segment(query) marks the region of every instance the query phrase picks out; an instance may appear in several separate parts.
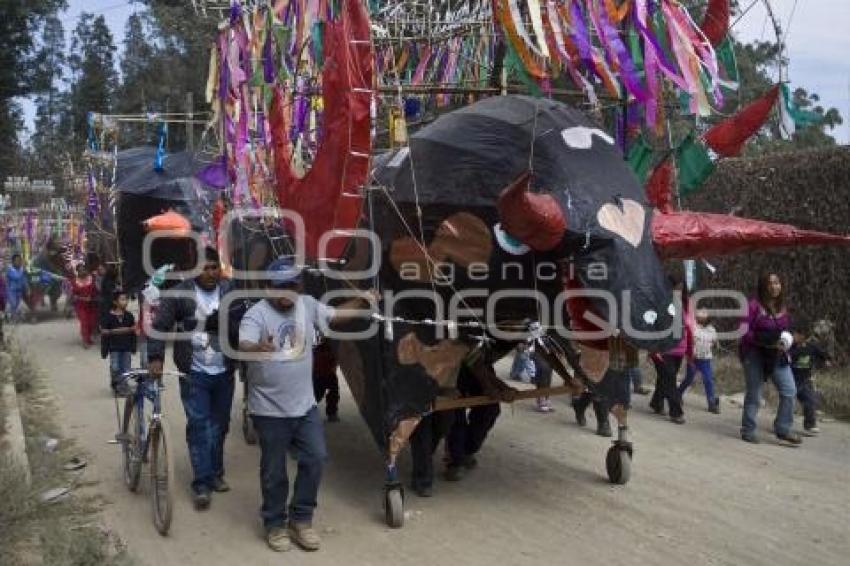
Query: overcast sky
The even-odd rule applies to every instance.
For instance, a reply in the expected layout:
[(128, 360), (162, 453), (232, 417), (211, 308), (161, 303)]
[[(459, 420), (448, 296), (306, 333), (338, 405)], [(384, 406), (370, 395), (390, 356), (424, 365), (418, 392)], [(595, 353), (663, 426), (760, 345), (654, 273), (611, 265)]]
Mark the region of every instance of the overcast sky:
[[(850, 0), (769, 0), (785, 32), (790, 66), (788, 72), (792, 87), (801, 86), (820, 95), (824, 106), (838, 108), (846, 122), (832, 133), (842, 144), (850, 142), (850, 41)], [(70, 34), (82, 10), (104, 15), (115, 37), (116, 44), (121, 48), (126, 20), (133, 11), (141, 9), (128, 0), (69, 0), (69, 9), (62, 17), (66, 30)], [(742, 7), (753, 6), (737, 24), (733, 30), (743, 40), (763, 39), (774, 40), (773, 28), (768, 22), (763, 0), (739, 0)], [(28, 104), (27, 113), (29, 126), (32, 121), (32, 107)]]

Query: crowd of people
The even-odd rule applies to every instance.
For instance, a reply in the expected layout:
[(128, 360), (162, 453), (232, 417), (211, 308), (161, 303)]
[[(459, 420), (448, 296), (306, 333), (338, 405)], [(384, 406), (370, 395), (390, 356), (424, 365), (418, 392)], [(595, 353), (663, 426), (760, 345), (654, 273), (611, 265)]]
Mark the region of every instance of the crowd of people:
[[(80, 267), (71, 285), (84, 346), (90, 345), (95, 328), (100, 331), (102, 356), (109, 359), (110, 385), (119, 396), (125, 393), (121, 375), (130, 368), (132, 354), (140, 349), (142, 363), (155, 375), (162, 373), (166, 343), (156, 338), (180, 328), (195, 329), (190, 336), (173, 340), (173, 360), (181, 374), (180, 395), (186, 418), (186, 438), (193, 477), (190, 488), (194, 506), (200, 510), (210, 507), (215, 493), (229, 491), (224, 465), (224, 446), (229, 427), (235, 375), (240, 370), (247, 384), (246, 403), (260, 446), (261, 515), (269, 547), (284, 552), (294, 543), (306, 550), (317, 550), (322, 542), (312, 524), (327, 450), (319, 405), (324, 399), (326, 422), (338, 422), (339, 390), (336, 359), (319, 331), (361, 314), (362, 302), (378, 298), (373, 290), (334, 309), (303, 293), (302, 271), (289, 256), (277, 259), (266, 269), (267, 296), (251, 306), (224, 299), (235, 287), (222, 275), (217, 251), (207, 248), (202, 273), (177, 285), (177, 295), (146, 294), (138, 321), (128, 310), (129, 297), (107, 270), (95, 275)], [(803, 431), (811, 436), (818, 432), (812, 371), (831, 360), (810, 338), (806, 320), (790, 320), (780, 279), (775, 273), (759, 278), (757, 293), (747, 306), (746, 327), (739, 349), (746, 385), (740, 437), (747, 442), (759, 442), (755, 432), (762, 384), (772, 379), (780, 397), (773, 431), (782, 442), (795, 445), (802, 441), (792, 427), (795, 396), (803, 408)], [(501, 413), (498, 403), (431, 413), (423, 417), (410, 439), (412, 461), (411, 488), (421, 498), (433, 495), (435, 452), (444, 439), (444, 479), (457, 482), (478, 465), (476, 457)], [(713, 378), (712, 358), (718, 345), (718, 333), (706, 311), (684, 312), (685, 327), (680, 340), (666, 352), (650, 355), (658, 377), (649, 405), (656, 414), (667, 415), (673, 423), (685, 424), (682, 397), (698, 377), (702, 380), (708, 412), (720, 413), (720, 402)], [(530, 343), (521, 343), (515, 350), (509, 377), (542, 389), (534, 407), (543, 414), (555, 411), (545, 389), (551, 386), (552, 368)], [(459, 396), (499, 395), (495, 389), (505, 386), (493, 371), (493, 361), (478, 356), (463, 360), (456, 383)], [(578, 425), (586, 425), (585, 409), (593, 406), (599, 435), (612, 436), (609, 405), (588, 389), (571, 400)], [(648, 395), (639, 367), (627, 369), (633, 394)], [(221, 344), (226, 340), (252, 359), (240, 363), (226, 355)], [(286, 467), (287, 453), (297, 460), (296, 477), (291, 484)], [(671, 278), (671, 286), (687, 300), (687, 292), (680, 278)], [(229, 311), (221, 318), (218, 310), (229, 302)], [(683, 365), (685, 378), (677, 380)]]

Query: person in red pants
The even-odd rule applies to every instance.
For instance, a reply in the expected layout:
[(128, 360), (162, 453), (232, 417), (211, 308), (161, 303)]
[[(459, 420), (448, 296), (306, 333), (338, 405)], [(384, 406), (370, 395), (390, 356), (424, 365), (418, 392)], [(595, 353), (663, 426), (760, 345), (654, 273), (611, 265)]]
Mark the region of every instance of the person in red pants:
[(77, 275), (71, 282), (75, 310), (79, 325), (83, 347), (87, 349), (93, 344), (92, 338), (97, 326), (98, 310), (97, 293), (94, 279), (89, 271), (85, 266), (81, 265), (77, 270)]

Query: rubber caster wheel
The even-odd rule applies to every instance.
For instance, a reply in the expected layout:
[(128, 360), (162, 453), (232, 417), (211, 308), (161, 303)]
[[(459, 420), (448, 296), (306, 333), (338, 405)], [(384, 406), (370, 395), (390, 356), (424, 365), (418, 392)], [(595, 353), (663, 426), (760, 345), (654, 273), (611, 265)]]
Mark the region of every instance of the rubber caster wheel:
[(630, 454), (626, 449), (616, 446), (612, 446), (608, 451), (606, 457), (606, 468), (609, 480), (612, 484), (624, 485), (630, 480), (632, 458)]
[(242, 431), (245, 442), (249, 445), (256, 445), (258, 441), (256, 431), (254, 428), (251, 418), (247, 413), (247, 409), (243, 409), (242, 422)]
[(385, 508), (386, 522), (388, 526), (395, 529), (404, 527), (404, 507), (403, 494), (401, 488), (394, 488), (386, 491), (385, 496)]

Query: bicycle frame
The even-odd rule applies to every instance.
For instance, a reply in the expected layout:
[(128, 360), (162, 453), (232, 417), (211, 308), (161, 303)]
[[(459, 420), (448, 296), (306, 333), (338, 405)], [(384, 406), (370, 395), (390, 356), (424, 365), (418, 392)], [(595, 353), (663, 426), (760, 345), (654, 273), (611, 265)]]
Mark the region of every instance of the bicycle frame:
[[(160, 380), (154, 380), (148, 378), (138, 381), (136, 390), (133, 394), (134, 398), (134, 409), (139, 417), (136, 421), (137, 427), (136, 433), (141, 441), (141, 446), (140, 455), (143, 463), (147, 463), (150, 440), (150, 430), (159, 424), (161, 420), (161, 392), (163, 388)], [(150, 401), (153, 405), (152, 415), (148, 423), (144, 423), (144, 404), (146, 399)]]

